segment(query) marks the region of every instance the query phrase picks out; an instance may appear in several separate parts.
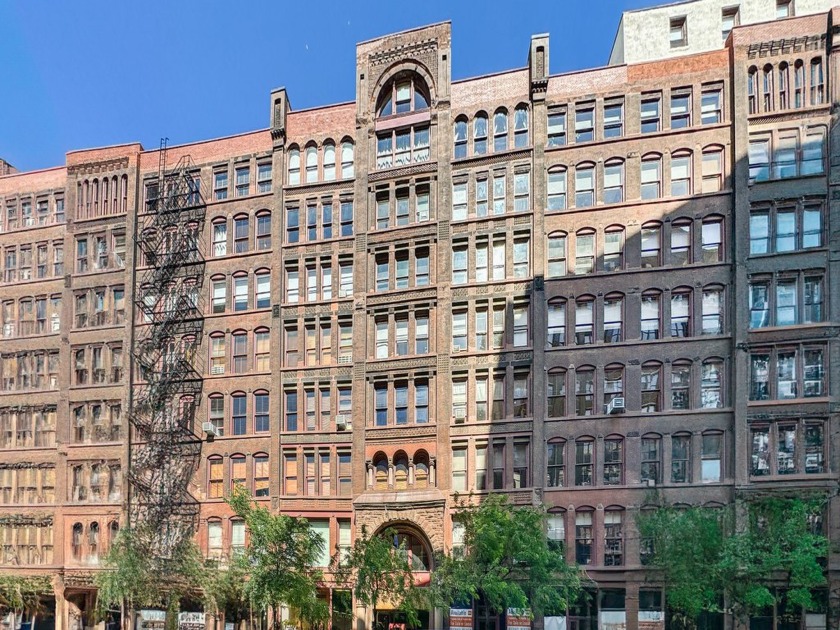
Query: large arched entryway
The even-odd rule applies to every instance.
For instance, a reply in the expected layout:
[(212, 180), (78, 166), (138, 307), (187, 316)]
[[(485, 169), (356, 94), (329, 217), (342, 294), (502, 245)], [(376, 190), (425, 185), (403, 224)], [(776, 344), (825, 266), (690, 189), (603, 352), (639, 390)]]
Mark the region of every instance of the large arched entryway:
[[(402, 521), (386, 522), (377, 529), (375, 536), (388, 536), (396, 549), (405, 554), (413, 571), (415, 584), (421, 587), (425, 587), (429, 585), (434, 558), (430, 541), (423, 531), (413, 524)], [(419, 622), (416, 626), (409, 626), (404, 614), (395, 608), (391, 602), (380, 602), (373, 612), (373, 630), (409, 630), (413, 627), (424, 629), (432, 627), (431, 622), (432, 610), (422, 610), (418, 612)]]

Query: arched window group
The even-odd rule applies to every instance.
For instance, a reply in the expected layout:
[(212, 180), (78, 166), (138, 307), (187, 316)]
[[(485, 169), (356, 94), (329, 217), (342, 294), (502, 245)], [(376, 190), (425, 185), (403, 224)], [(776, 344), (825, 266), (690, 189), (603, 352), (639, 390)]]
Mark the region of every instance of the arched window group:
[(107, 546), (113, 544), (119, 532), (119, 523), (115, 519), (108, 523), (106, 531), (97, 521), (87, 523), (75, 522), (71, 529), (71, 558), (75, 564), (98, 565), (101, 558), (107, 550)]
[[(547, 417), (560, 417), (622, 414), (627, 410), (648, 413), (695, 409), (712, 409), (725, 407), (724, 360), (719, 357), (710, 357), (701, 361), (678, 359), (665, 364), (654, 360), (643, 362), (640, 368), (627, 369), (623, 364), (615, 363), (599, 367), (591, 365), (578, 365), (573, 368), (553, 367), (548, 370), (546, 382)], [(628, 370), (633, 377), (628, 378)]]
[(812, 58), (810, 61), (799, 59), (792, 62), (784, 61), (775, 66), (768, 63), (762, 67), (752, 66), (748, 69), (747, 82), (748, 109), (750, 114), (765, 113), (781, 110), (818, 106), (826, 103), (824, 59), (820, 56)]
[(524, 148), (530, 146), (530, 111), (527, 104), (519, 104), (513, 109), (512, 116), (507, 108), (501, 107), (494, 112), (491, 119), (485, 111), (479, 111), (471, 119), (464, 115), (456, 117), (454, 125), (454, 139), (453, 158), (458, 159), (487, 154), (491, 146), (494, 153), (506, 151), (512, 148)]
[(114, 175), (109, 177), (86, 179), (77, 183), (77, 219), (91, 218), (101, 216), (125, 213), (127, 209), (128, 185), (128, 175)]
[(582, 275), (600, 272), (611, 272), (627, 268), (656, 268), (664, 265), (673, 266), (720, 262), (724, 259), (724, 217), (714, 214), (699, 219), (684, 217), (675, 219), (668, 224), (657, 222), (645, 222), (636, 233), (628, 235), (625, 225), (611, 225), (599, 230), (592, 228), (582, 228), (573, 234), (558, 230), (547, 234), (546, 277), (553, 278), (569, 274)]
[(383, 491), (397, 491), (420, 490), (436, 486), (434, 464), (427, 451), (420, 449), (410, 456), (404, 450), (398, 450), (390, 458), (383, 452), (377, 453), (368, 464), (368, 488)]
[(287, 163), (287, 185), (295, 185), (334, 181), (338, 179), (350, 179), (354, 177), (354, 145), (351, 139), (346, 137), (338, 144), (332, 139), (324, 140), (319, 147), (314, 141), (305, 144), (302, 150), (299, 145), (293, 144), (288, 148)]
[(212, 218), (210, 222), (210, 234), (212, 246), (211, 257), (221, 257), (226, 255), (269, 250), (272, 246), (271, 223), (271, 211), (267, 209), (260, 209), (252, 214), (241, 212), (231, 217), (219, 216)]

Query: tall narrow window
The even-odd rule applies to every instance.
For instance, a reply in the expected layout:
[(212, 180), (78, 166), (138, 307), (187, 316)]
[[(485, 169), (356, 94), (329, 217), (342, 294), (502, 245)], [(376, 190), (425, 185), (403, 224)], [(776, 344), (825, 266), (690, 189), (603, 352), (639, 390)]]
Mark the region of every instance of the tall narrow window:
[(547, 210), (552, 211), (558, 211), (566, 209), (566, 170), (563, 168), (554, 168), (548, 172), (547, 189)]
[(822, 59), (818, 57), (811, 60), (810, 68), (810, 105), (821, 105), (824, 101), (824, 81)]
[(473, 150), (476, 155), (482, 155), (488, 152), (488, 120), (486, 114), (482, 113), (478, 113), (473, 122)]
[(582, 164), (577, 166), (575, 173), (575, 206), (579, 208), (591, 207), (594, 203), (595, 197), (594, 193), (595, 183), (595, 170), (593, 165), (589, 164)]
[(523, 106), (518, 106), (514, 113), (514, 146), (517, 148), (527, 147), (530, 143), (529, 138), (529, 113), (527, 107)]
[(507, 112), (500, 110), (494, 114), (494, 125), (493, 129), (494, 141), (494, 152), (499, 152), (507, 150), (508, 146), (508, 119)]

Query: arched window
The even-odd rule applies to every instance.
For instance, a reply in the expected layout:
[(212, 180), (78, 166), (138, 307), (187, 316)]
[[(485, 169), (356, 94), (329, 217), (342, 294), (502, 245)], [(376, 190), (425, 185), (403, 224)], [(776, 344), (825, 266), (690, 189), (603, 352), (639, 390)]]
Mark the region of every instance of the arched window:
[(722, 190), (723, 176), (723, 151), (721, 147), (717, 146), (705, 147), (702, 156), (702, 193), (716, 192)]
[(112, 212), (118, 212), (119, 181), (118, 176), (114, 175), (111, 180), (111, 189), (112, 203), (111, 201)]
[(210, 375), (220, 375), (225, 374), (226, 368), (226, 338), (224, 332), (218, 331), (210, 333), (210, 353), (209, 357), (210, 363)]
[(494, 141), (494, 152), (501, 152), (507, 150), (508, 146), (508, 119), (507, 110), (501, 109), (494, 114), (494, 127), (493, 131)]
[(559, 347), (565, 345), (566, 341), (566, 300), (561, 298), (554, 298), (548, 302), (547, 309), (547, 342), (549, 347)]
[(623, 437), (618, 435), (609, 435), (604, 440), (603, 473), (603, 481), (604, 485), (620, 485), (623, 483), (624, 445)]
[(250, 217), (246, 214), (239, 214), (234, 217), (234, 253), (246, 253), (249, 249)]
[(770, 63), (764, 66), (762, 74), (762, 101), (763, 111), (769, 112), (773, 110), (773, 67)]
[(644, 200), (656, 199), (661, 197), (661, 177), (662, 173), (661, 164), (661, 156), (658, 154), (648, 154), (642, 158), (641, 167), (641, 199)]
[[(552, 438), (547, 445), (547, 483), (548, 487), (563, 487), (567, 485), (565, 465), (566, 452), (566, 441), (560, 438)], [(549, 539), (552, 540), (551, 531), (551, 519), (549, 516)], [(559, 540), (565, 540), (561, 536)]]
[(719, 358), (709, 358), (704, 361), (702, 365), (701, 380), (701, 408), (720, 408), (724, 406), (723, 401), (722, 376), (723, 374), (723, 360)]
[(424, 572), (430, 570), (430, 554), (423, 541), (416, 535), (412, 532), (398, 528), (393, 541), (395, 547), (401, 550), (406, 556), (413, 571), (419, 571)]
[(578, 296), (575, 302), (575, 339), (576, 345), (588, 345), (594, 343), (594, 308), (595, 298), (591, 295)]
[(624, 295), (621, 293), (611, 293), (604, 297), (603, 308), (603, 317), (604, 343), (616, 343), (623, 340), (623, 315)]
[(558, 211), (565, 210), (567, 206), (567, 171), (565, 167), (560, 166), (549, 168), (547, 175), (547, 211)]
[(557, 232), (548, 235), (547, 252), (547, 277), (553, 278), (565, 276), (567, 272), (567, 236), (565, 232)]
[(317, 148), (313, 145), (306, 147), (305, 156), (305, 161), (306, 183), (312, 183), (318, 181), (318, 153)]
[(336, 149), (334, 143), (331, 141), (326, 141), (323, 146), (323, 177), (324, 181), (332, 181), (336, 179)]
[(691, 315), (693, 311), (692, 302), (692, 289), (689, 287), (678, 287), (671, 290), (671, 310), (670, 314), (671, 326), (671, 337), (687, 337), (693, 335), (692, 324), (692, 319)]
[(654, 222), (643, 224), (641, 231), (641, 264), (642, 268), (648, 268), (659, 267), (661, 264), (661, 224)]
[(623, 268), (624, 260), (623, 254), (625, 235), (624, 227), (619, 225), (606, 227), (604, 234), (604, 244), (603, 265), (604, 271), (615, 271)]
[(72, 527), (72, 540), (71, 538), (72, 556), (73, 560), (77, 561), (81, 561), (84, 528), (82, 524), (77, 522)]
[(119, 533), (120, 527), (118, 521), (114, 520), (109, 523), (108, 530), (108, 537), (109, 545), (113, 545)]
[(223, 548), (223, 543), (222, 524), (220, 519), (214, 518), (207, 521), (208, 543), (208, 557), (212, 559), (221, 559)]
[(590, 228), (585, 228), (578, 231), (575, 237), (575, 267), (574, 271), (575, 275), (584, 275), (594, 272), (595, 252), (595, 231)]
[(642, 340), (652, 340), (660, 338), (660, 329), (661, 313), (660, 309), (661, 299), (660, 291), (652, 290), (643, 293), (641, 301), (641, 314), (640, 323)]
[(210, 394), (209, 401), (208, 421), (214, 426), (215, 435), (220, 437), (224, 435), (224, 397), (221, 393)]
[[(581, 565), (588, 565), (593, 563), (593, 516), (594, 510), (590, 507), (578, 507), (575, 513), (575, 561)], [(590, 477), (587, 483), (575, 484), (578, 485), (592, 485), (591, 472)], [(591, 444), (591, 442), (584, 442), (578, 441), (576, 445), (587, 444)]]
[(233, 304), (235, 312), (240, 312), (248, 310), (249, 304), (248, 305), (249, 282), (248, 273), (245, 271), (239, 271), (234, 273), (232, 278), (233, 288)]
[(594, 378), (595, 370), (593, 366), (586, 365), (575, 368), (575, 380), (576, 412), (576, 416), (588, 416), (593, 414), (594, 410), (594, 403), (595, 383)]
[(429, 109), (429, 95), (428, 88), (419, 76), (403, 73), (395, 78), (380, 94), (377, 112), (378, 117), (384, 117)]
[(671, 228), (670, 261), (671, 264), (681, 266), (693, 263), (692, 248), (693, 241), (692, 234), (692, 220), (683, 218), (673, 221)]
[(487, 115), (483, 112), (478, 112), (473, 121), (473, 151), (475, 155), (482, 155), (487, 153), (488, 147), (488, 120)]
[(622, 566), (624, 563), (624, 530), (623, 526), (624, 516), (624, 509), (616, 506), (611, 506), (606, 509), (604, 513), (604, 566)]
[(722, 478), (722, 456), (723, 450), (724, 434), (719, 432), (707, 432), (702, 435), (701, 454), (701, 483), (711, 483), (720, 482)]
[(466, 117), (457, 117), (454, 126), (454, 158), (457, 159), (463, 158), (467, 156), (467, 131), (468, 123)]
[(797, 60), (794, 65), (794, 93), (793, 108), (800, 108), (804, 106), (804, 86), (805, 82), (804, 69), (804, 65), (802, 60)]
[(757, 113), (758, 109), (757, 95), (758, 91), (758, 71), (756, 67), (751, 67), (748, 71), (747, 85), (748, 105), (748, 112), (751, 114)]
[(723, 218), (716, 215), (703, 218), (702, 226), (701, 241), (703, 258), (703, 262), (707, 263), (722, 262), (724, 257), (723, 244)]
[(677, 151), (672, 154), (671, 159), (671, 196), (685, 196), (692, 194), (692, 154), (688, 151)]
[(529, 139), (529, 113), (526, 105), (520, 105), (515, 109), (514, 116), (514, 147), (519, 148), (527, 147), (530, 144)]
[(384, 454), (380, 453), (374, 458), (374, 489), (379, 490), (387, 490), (389, 485), (389, 466), (387, 458)]
[(234, 454), (230, 456), (230, 487), (232, 489), (238, 486), (246, 487), (247, 481), (246, 457), (242, 454)]
[(98, 558), (100, 546), (100, 527), (98, 522), (93, 522), (89, 525), (88, 532), (88, 556), (87, 561), (91, 564), (98, 564)]
[(394, 455), (394, 490), (408, 490), (408, 460), (407, 456), (404, 452), (400, 451)]
[(661, 378), (662, 364), (654, 361), (642, 364), (641, 377), (641, 388), (642, 400), (641, 409), (642, 413), (654, 413), (662, 410), (661, 391)]
[[(269, 456), (265, 453), (256, 453), (253, 457), (254, 496), (259, 497), (264, 497), (269, 495)], [(255, 393), (255, 399), (262, 394)], [(263, 395), (267, 396), (267, 392)]]
[(683, 410), (691, 408), (691, 360), (678, 360), (671, 363), (671, 403), (670, 408), (674, 410)]
[(780, 62), (778, 70), (778, 83), (777, 87), (778, 91), (779, 108), (783, 110), (789, 108), (789, 66), (787, 62)]
[(575, 486), (591, 486), (594, 482), (594, 472), (595, 456), (594, 452), (595, 440), (590, 436), (582, 436), (575, 441)]
[(271, 249), (271, 210), (259, 210), (256, 215), (255, 238), (255, 246), (258, 251), (262, 251)]
[(624, 412), (624, 365), (617, 363), (605, 366), (604, 370), (603, 397), (604, 411), (608, 414), (616, 414)]
[(263, 269), (259, 269), (254, 272), (255, 281), (254, 294), (255, 308), (270, 308), (270, 271), (264, 268)]
[(575, 171), (575, 206), (578, 208), (584, 208), (594, 205), (595, 199), (595, 166), (592, 162), (582, 163), (577, 165)]
[[(237, 392), (231, 395), (231, 426), (233, 435), (243, 435), (247, 433), (247, 399), (244, 392)], [(247, 334), (239, 334), (234, 337), (235, 344), (240, 339), (247, 340)], [(247, 354), (244, 360), (247, 364)]]
[(703, 288), (702, 307), (702, 335), (717, 335), (722, 334), (723, 328), (723, 307), (724, 298), (723, 287), (719, 285), (709, 285)]
[(810, 103), (812, 106), (824, 103), (824, 81), (822, 59), (818, 57), (811, 60), (810, 69)]
[(227, 255), (227, 221), (225, 217), (218, 217), (213, 219), (212, 224), (213, 256), (215, 257), (219, 257)]
[(97, 215), (99, 211), (99, 197), (100, 193), (99, 186), (99, 182), (96, 178), (91, 181), (91, 188), (93, 200), (93, 209), (94, 215)]
[[(109, 206), (109, 178), (103, 178), (101, 183), (102, 189), (102, 200), (103, 214), (107, 214)], [(116, 207), (114, 210), (116, 211)]]
[(121, 184), (121, 212), (127, 212), (128, 183), (128, 179), (127, 175), (122, 175), (120, 180)]
[(352, 142), (346, 140), (342, 142), (341, 149), (341, 175), (343, 179), (354, 178), (354, 146)]
[[(221, 498), (224, 494), (224, 477), (223, 458), (220, 456), (212, 456), (208, 458), (208, 498)], [(211, 396), (211, 402), (215, 399)], [(218, 395), (220, 399), (222, 395)]]
[(603, 202), (606, 204), (619, 203), (624, 200), (624, 162), (620, 159), (610, 159), (604, 163)]
[(414, 456), (414, 487), (417, 489), (424, 489), (429, 487), (430, 477), (429, 478), (430, 468), (428, 454), (424, 451), (418, 451)]
[(296, 146), (290, 147), (288, 158), (288, 185), (296, 185), (300, 184), (300, 151)]

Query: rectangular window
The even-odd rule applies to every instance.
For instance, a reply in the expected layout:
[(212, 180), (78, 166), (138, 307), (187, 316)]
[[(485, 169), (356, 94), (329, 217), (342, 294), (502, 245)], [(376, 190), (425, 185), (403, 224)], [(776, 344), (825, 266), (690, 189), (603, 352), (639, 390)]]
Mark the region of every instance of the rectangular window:
[(576, 109), (575, 114), (575, 142), (578, 143), (593, 141), (594, 137), (594, 110), (591, 106), (580, 109)]
[(513, 481), (513, 488), (522, 488), (530, 486), (529, 475), (529, 444), (526, 442), (514, 442)]
[(659, 96), (643, 95), (641, 106), (641, 133), (648, 133), (656, 132), (660, 130), (660, 102), (661, 100)]
[(621, 137), (623, 134), (623, 103), (605, 103), (604, 108), (603, 134), (605, 139)]
[(691, 91), (680, 90), (671, 94), (671, 129), (685, 128), (691, 125)]
[(223, 171), (214, 171), (213, 180), (214, 200), (222, 200), (227, 199), (228, 193), (228, 174), (227, 169)]
[(548, 147), (564, 146), (566, 143), (566, 112), (548, 112), (547, 131)]
[(495, 215), (504, 214), (506, 210), (506, 176), (503, 172), (502, 174), (495, 174), (493, 178), (493, 214)]
[(258, 164), (258, 176), (257, 178), (258, 192), (261, 193), (271, 192), (272, 184), (271, 185), (272, 175), (272, 164), (269, 162)]
[(453, 448), (452, 453), (452, 489), (457, 492), (463, 492), (467, 490), (467, 452), (466, 448)]
[(686, 16), (671, 17), (670, 19), (669, 41), (671, 49), (676, 48), (688, 46), (687, 31), (687, 20)]
[(452, 220), (462, 220), (467, 218), (468, 214), (468, 208), (467, 183), (461, 183), (453, 184), (452, 211)]
[(723, 436), (719, 434), (702, 435), (701, 472), (701, 483), (708, 483), (720, 482), (722, 477), (721, 457)]
[(719, 88), (710, 88), (703, 91), (701, 97), (701, 124), (715, 124), (722, 122), (722, 90)]
[(246, 166), (235, 168), (235, 196), (238, 197), (246, 196), (249, 194), (250, 180), (250, 167)]
[(751, 139), (749, 143), (748, 155), (749, 165), (749, 175), (750, 183), (754, 182), (765, 181), (770, 178), (770, 140), (766, 138)]

